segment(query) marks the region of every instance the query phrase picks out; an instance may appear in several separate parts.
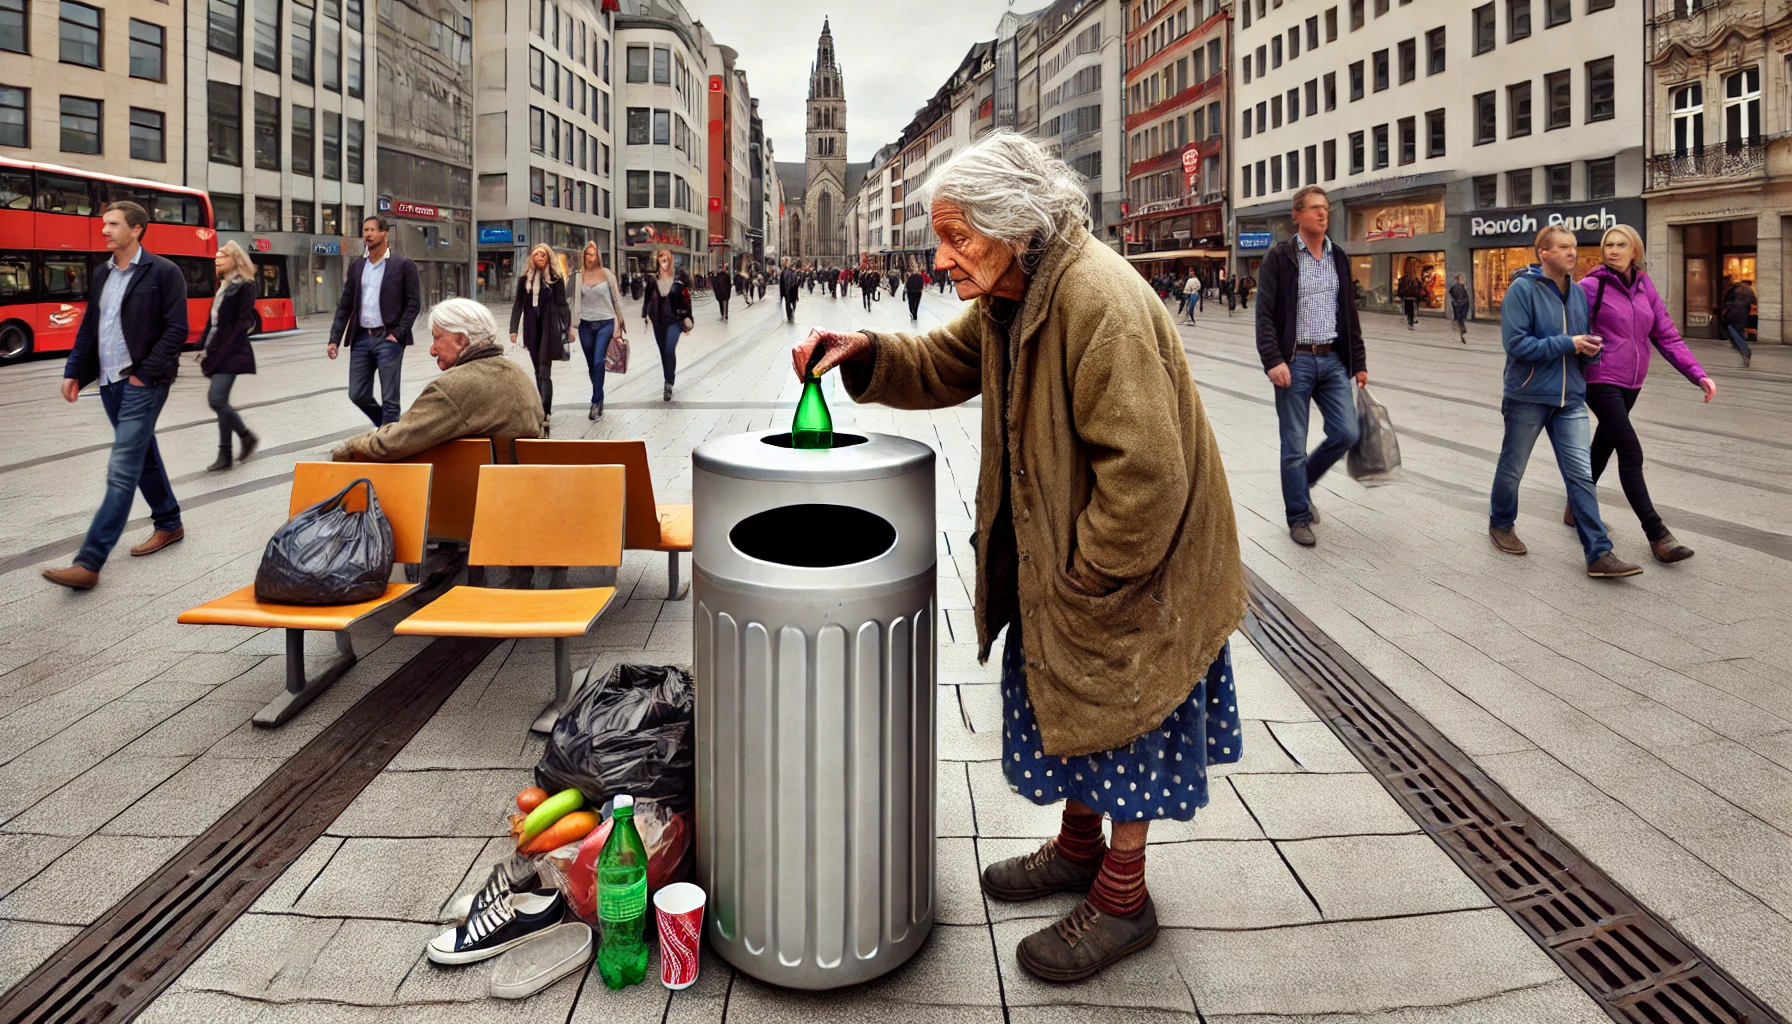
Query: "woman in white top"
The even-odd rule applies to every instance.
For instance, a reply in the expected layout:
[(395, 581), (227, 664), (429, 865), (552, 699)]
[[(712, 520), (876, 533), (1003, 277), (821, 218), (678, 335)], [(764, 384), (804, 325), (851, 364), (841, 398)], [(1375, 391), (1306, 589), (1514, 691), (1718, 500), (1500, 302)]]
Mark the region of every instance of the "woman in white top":
[(626, 338), (626, 327), (618, 312), (620, 286), (614, 275), (605, 268), (595, 241), (585, 244), (576, 286), (572, 291), (573, 317), (593, 388), (588, 420), (602, 419), (604, 398), (605, 360), (612, 334)]

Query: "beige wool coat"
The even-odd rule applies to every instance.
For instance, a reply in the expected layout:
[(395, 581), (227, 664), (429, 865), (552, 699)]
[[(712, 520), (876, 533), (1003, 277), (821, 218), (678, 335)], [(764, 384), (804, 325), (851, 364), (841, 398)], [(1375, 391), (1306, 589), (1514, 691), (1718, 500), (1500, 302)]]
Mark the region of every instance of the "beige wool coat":
[(374, 461), (403, 460), (442, 443), (464, 437), (540, 438), (546, 417), (534, 380), (519, 364), (505, 357), (501, 347), (489, 344), (465, 349), (454, 366), (428, 383), (399, 420), (342, 442), (331, 454), (336, 461), (346, 461), (352, 456)]
[(1029, 690), (1047, 755), (1068, 756), (1119, 748), (1161, 724), (1189, 695), (1245, 615), (1246, 593), (1232, 504), (1220, 455), (1167, 309), (1133, 267), (1079, 226), (1047, 245), (1007, 329), (991, 319), (984, 299), (974, 300), (954, 322), (921, 335), (873, 332), (872, 359), (843, 368), (843, 382), (854, 399), (910, 409), (941, 408), (982, 397), (982, 442), (976, 517), (978, 566), (975, 595), (980, 658), (987, 661), (994, 636), (1013, 619), (1022, 622)]

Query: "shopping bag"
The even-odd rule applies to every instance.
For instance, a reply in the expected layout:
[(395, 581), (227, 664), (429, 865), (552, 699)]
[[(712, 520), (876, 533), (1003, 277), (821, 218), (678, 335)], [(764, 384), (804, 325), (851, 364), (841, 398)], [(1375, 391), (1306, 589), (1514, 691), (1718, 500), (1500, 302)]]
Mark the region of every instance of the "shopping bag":
[(629, 350), (629, 344), (626, 338), (620, 335), (612, 335), (607, 347), (604, 360), (605, 369), (607, 373), (626, 373), (628, 368)]
[[(255, 580), (255, 599), (265, 603), (303, 605), (341, 605), (373, 600), (383, 595), (390, 579), (394, 560), (394, 543), (391, 525), (382, 512), (370, 480), (361, 477), (332, 497), (299, 512), (276, 530), (266, 546)], [(352, 512), (344, 507), (350, 491), (365, 486), (366, 508)]]
[(1367, 386), (1356, 388), (1356, 408), (1359, 430), (1359, 442), (1349, 451), (1347, 459), (1347, 472), (1354, 479), (1361, 480), (1385, 477), (1393, 473), (1402, 463), (1396, 434), (1386, 407), (1374, 399)]

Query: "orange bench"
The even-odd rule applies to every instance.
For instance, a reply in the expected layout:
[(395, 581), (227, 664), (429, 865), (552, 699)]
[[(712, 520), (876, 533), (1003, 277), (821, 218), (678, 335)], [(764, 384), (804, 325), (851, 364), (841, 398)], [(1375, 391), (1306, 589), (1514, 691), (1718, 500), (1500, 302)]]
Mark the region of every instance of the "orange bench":
[(669, 583), (667, 600), (677, 600), (679, 587), (679, 553), (689, 553), (692, 545), (693, 511), (691, 504), (656, 504), (644, 441), (518, 439), (514, 441), (516, 463), (528, 465), (619, 465), (625, 468), (627, 481), (626, 532), (626, 549), (667, 552)]
[[(427, 464), (435, 468), (431, 478), (429, 501), (429, 534), (430, 538), (457, 541), (464, 544), (470, 541), (480, 467), (495, 462), (492, 440), (488, 438), (462, 438), (443, 443), (393, 464)], [(355, 462), (372, 462), (356, 457)]]
[(549, 590), (513, 589), (465, 585), (455, 587), (396, 625), (395, 634), (554, 639), (555, 698), (532, 725), (533, 732), (549, 732), (571, 698), (572, 681), (567, 639), (587, 633), (615, 596), (615, 587), (565, 588), (569, 567), (617, 567), (621, 562), (625, 476), (620, 466), (482, 466), (468, 555), (468, 566), (551, 567)]
[[(345, 673), (357, 660), (347, 628), (410, 594), (418, 584), (389, 583), (383, 596), (363, 603), (338, 606), (305, 606), (262, 603), (256, 599), (253, 584), (182, 613), (177, 621), (184, 624), (212, 624), (285, 629), (286, 633), (286, 691), (253, 716), (256, 726), (278, 726), (291, 718)], [(330, 497), (358, 478), (369, 478), (393, 533), (395, 562), (421, 565), (429, 521), (432, 466), (426, 464), (302, 463), (295, 465), (288, 517)], [(308, 629), (334, 632), (339, 656), (317, 678), (305, 678), (304, 634)], [(349, 495), (349, 508), (365, 508), (359, 493)]]

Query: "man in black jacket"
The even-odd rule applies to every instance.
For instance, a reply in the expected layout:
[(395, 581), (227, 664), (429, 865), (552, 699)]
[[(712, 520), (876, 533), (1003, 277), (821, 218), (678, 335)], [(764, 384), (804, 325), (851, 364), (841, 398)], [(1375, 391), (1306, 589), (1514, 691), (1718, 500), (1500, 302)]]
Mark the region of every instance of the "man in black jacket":
[[(387, 222), (380, 216), (367, 216), (362, 225), (366, 255), (350, 264), (329, 338), (327, 354), (334, 361), (343, 342), (350, 344), (349, 398), (377, 427), (396, 422), (400, 417), (399, 389), (404, 347), (412, 345), (412, 326), (421, 309), (420, 283), (417, 268), (406, 256), (389, 249)], [(380, 384), (381, 403), (373, 402), (373, 378), (377, 371)]]
[[(1273, 247), (1261, 262), (1256, 323), (1257, 348), (1273, 389), (1280, 428), (1282, 489), (1291, 537), (1304, 547), (1315, 544), (1310, 487), (1356, 443), (1359, 431), (1349, 379), (1354, 375), (1358, 388), (1367, 385), (1366, 358), (1347, 255), (1327, 237), (1330, 205), (1324, 189), (1308, 185), (1295, 193), (1292, 206), (1297, 235)], [(1309, 456), (1307, 449), (1309, 403), (1317, 403), (1323, 416), (1325, 439)]]
[(176, 375), (180, 349), (188, 340), (186, 279), (174, 264), (145, 250), (140, 243), (150, 220), (144, 208), (132, 201), (110, 203), (104, 212), (102, 229), (112, 258), (92, 272), (84, 314), (65, 368), (61, 395), (72, 404), (86, 385), (98, 379), (101, 402), (116, 434), (108, 466), (106, 492), (92, 521), (84, 543), (70, 567), (42, 571), (51, 582), (79, 590), (90, 589), (126, 526), (135, 492), (140, 488), (149, 506), (155, 530), (147, 541), (130, 549), (134, 556), (148, 555), (185, 537), (179, 510), (155, 440), (155, 425)]
[(779, 275), (779, 290), (786, 312), (787, 322), (794, 322), (794, 312), (799, 297), (800, 279), (797, 271), (792, 268), (790, 258), (784, 256), (781, 260), (781, 269)]

